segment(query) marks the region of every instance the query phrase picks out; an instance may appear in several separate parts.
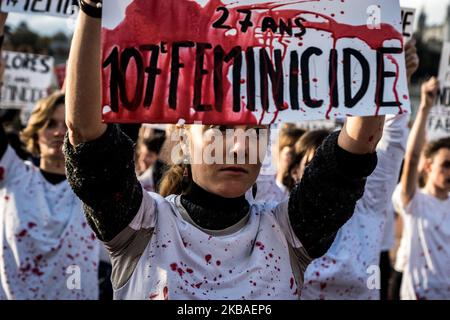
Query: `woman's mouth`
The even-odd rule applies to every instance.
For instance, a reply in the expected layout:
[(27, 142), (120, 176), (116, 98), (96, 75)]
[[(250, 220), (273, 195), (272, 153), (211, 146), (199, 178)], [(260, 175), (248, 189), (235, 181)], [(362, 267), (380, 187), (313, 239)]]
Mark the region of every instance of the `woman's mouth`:
[(248, 174), (248, 171), (245, 169), (241, 167), (235, 166), (228, 166), (230, 167), (226, 167), (219, 170), (222, 172), (226, 172), (228, 174), (235, 175), (239, 175)]

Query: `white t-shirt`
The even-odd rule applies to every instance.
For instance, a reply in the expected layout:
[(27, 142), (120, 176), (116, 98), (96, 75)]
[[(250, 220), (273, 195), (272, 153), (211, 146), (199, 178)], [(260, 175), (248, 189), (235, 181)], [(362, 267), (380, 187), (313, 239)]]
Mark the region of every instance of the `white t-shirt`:
[(246, 197), (249, 202), (269, 202), (280, 203), (287, 200), (289, 197), (289, 193), (284, 186), (280, 187), (278, 184), (274, 175), (264, 175), (260, 174), (257, 179), (256, 183), (257, 187), (256, 197), (254, 199), (252, 193), (252, 188), (247, 192)]
[(450, 299), (450, 197), (446, 200), (441, 200), (429, 194), (423, 189), (417, 191), (413, 198), (408, 205), (402, 205), (400, 212), (403, 216), (405, 229), (409, 231), (407, 235), (409, 238), (409, 252), (403, 272), (401, 291), (400, 295), (402, 299), (406, 300), (425, 299)]
[(9, 146), (0, 162), (0, 169), (3, 173), (0, 183), (0, 274), (1, 286), (7, 299), (98, 299), (98, 279), (99, 243), (86, 222), (80, 201), (75, 195), (66, 181), (54, 185), (46, 181), (39, 169), (29, 162), (23, 162)]
[(394, 247), (395, 243), (395, 211), (391, 201), (388, 201), (388, 204), (387, 215), (382, 239), (381, 248), (382, 251), (389, 251)]
[(138, 180), (146, 191), (151, 192), (155, 192), (155, 188), (153, 178), (153, 170), (154, 166), (150, 166), (149, 168), (140, 175), (138, 176)]
[[(403, 226), (402, 235), (399, 246), (397, 251), (395, 260), (394, 269), (398, 272), (403, 272), (409, 258), (410, 249), (411, 241), (411, 235), (410, 224), (405, 224), (403, 221)], [(393, 194), (392, 199), (392, 203), (395, 210), (399, 214), (404, 217), (403, 207), (401, 197), (401, 184), (398, 184)]]
[[(277, 206), (266, 204), (252, 204), (249, 215), (238, 229), (231, 231), (226, 229), (215, 235), (199, 228), (183, 218), (183, 209), (177, 195), (164, 198), (156, 194), (145, 192), (139, 212), (128, 227), (133, 232), (146, 232), (143, 230), (154, 230), (152, 235), (131, 276), (125, 284), (115, 292), (115, 299), (247, 299), (251, 300), (298, 299), (298, 289), (291, 263), (290, 248), (303, 248), (291, 229), (287, 214), (287, 202)], [(129, 244), (129, 239), (124, 239), (112, 252), (113, 256), (130, 249), (122, 246)], [(298, 259), (305, 262), (307, 257), (303, 256)], [(122, 236), (119, 234), (110, 244)]]
[(387, 116), (382, 139), (377, 147), (378, 163), (376, 168), (372, 175), (368, 177), (363, 197), (357, 202), (354, 214), (351, 218), (338, 232), (333, 244), (324, 256), (313, 261), (308, 267), (305, 274), (305, 282), (301, 294), (301, 300), (312, 300), (325, 299), (330, 300), (353, 299), (379, 299), (379, 264), (382, 239), (388, 214), (388, 204), (397, 181), (402, 160), (405, 150), (408, 131), (407, 129), (408, 115)]

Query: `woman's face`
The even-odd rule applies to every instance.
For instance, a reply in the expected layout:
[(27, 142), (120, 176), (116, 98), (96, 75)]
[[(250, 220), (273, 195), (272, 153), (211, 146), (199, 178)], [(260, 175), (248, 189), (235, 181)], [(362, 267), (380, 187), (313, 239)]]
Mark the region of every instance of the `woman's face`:
[(285, 146), (280, 152), (279, 161), (279, 172), (283, 173), (287, 171), (292, 161), (293, 155), (293, 148), (289, 146)]
[(301, 179), (304, 173), (305, 169), (309, 164), (312, 160), (315, 154), (315, 149), (309, 149), (303, 157), (299, 165), (292, 172), (291, 170), (291, 175), (296, 183), (300, 182)]
[(38, 131), (38, 141), (40, 153), (40, 158), (55, 158), (59, 159), (64, 158), (62, 150), (62, 146), (64, 141), (64, 137), (67, 131), (65, 120), (65, 109), (63, 104), (60, 104), (55, 110), (53, 114), (50, 118), (46, 127)]
[(137, 164), (138, 170), (142, 172), (146, 170), (150, 167), (157, 161), (158, 157), (158, 155), (154, 152), (153, 151), (149, 151), (145, 145), (141, 144), (139, 147), (137, 160)]
[[(210, 192), (226, 198), (235, 198), (241, 196), (253, 186), (259, 174), (266, 150), (267, 144), (268, 128), (263, 126), (210, 126), (192, 125), (189, 131), (190, 139), (189, 152), (190, 156), (193, 181), (204, 189)], [(250, 139), (243, 139), (243, 132), (253, 138)]]
[(432, 159), (426, 160), (424, 166), (427, 173), (428, 178), (428, 182), (432, 184), (437, 188), (446, 192), (450, 192), (450, 149), (442, 148), (436, 154)]

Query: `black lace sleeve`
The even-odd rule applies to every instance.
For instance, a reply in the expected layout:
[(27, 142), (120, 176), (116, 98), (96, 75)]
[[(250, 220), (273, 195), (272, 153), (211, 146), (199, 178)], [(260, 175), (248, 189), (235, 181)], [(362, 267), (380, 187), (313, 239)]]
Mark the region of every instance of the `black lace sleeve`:
[(315, 156), (310, 164), (306, 169), (300, 183), (295, 186), (289, 198), (289, 220), (296, 235), (302, 243), (312, 259), (324, 255), (333, 242), (338, 231), (348, 220), (352, 216), (357, 201), (362, 197), (367, 177), (373, 172), (377, 163), (376, 153), (363, 155), (356, 155), (348, 152), (339, 147), (337, 143), (339, 132), (335, 132), (328, 137), (317, 151)]
[(74, 148), (69, 142), (68, 135), (65, 139), (64, 150), (66, 158), (66, 166), (68, 181), (77, 196), (82, 200), (87, 220), (101, 241), (110, 241), (124, 229), (128, 226), (139, 210), (143, 198), (142, 188), (138, 181), (135, 173), (134, 158), (134, 143), (115, 125), (109, 125), (105, 133), (96, 140), (81, 144)]

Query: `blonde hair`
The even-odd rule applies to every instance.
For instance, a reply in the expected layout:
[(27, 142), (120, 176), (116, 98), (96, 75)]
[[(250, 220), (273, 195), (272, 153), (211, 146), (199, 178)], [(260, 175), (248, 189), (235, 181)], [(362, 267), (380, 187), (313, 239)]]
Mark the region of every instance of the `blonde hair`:
[[(192, 179), (191, 165), (183, 165), (182, 161), (183, 155), (181, 149), (178, 155), (177, 154), (178, 159), (174, 159), (176, 163), (170, 167), (170, 168), (163, 176), (158, 187), (160, 195), (164, 197), (174, 194), (179, 195), (183, 193), (185, 189)], [(177, 126), (179, 125), (171, 127), (171, 132), (178, 130), (184, 130), (187, 132), (191, 129), (191, 125), (187, 125)], [(183, 140), (180, 135), (179, 143)], [(190, 139), (190, 135), (188, 134), (186, 139)], [(185, 171), (187, 171), (187, 177), (185, 177)], [(170, 140), (169, 136), (166, 140)]]
[(65, 94), (59, 91), (58, 91), (45, 98), (37, 102), (36, 106), (33, 110), (27, 125), (25, 129), (22, 131), (20, 136), (22, 141), (23, 141), (28, 152), (30, 152), (34, 156), (39, 156), (40, 152), (38, 141), (38, 132), (42, 129), (46, 128), (51, 118), (58, 106), (65, 103)]

